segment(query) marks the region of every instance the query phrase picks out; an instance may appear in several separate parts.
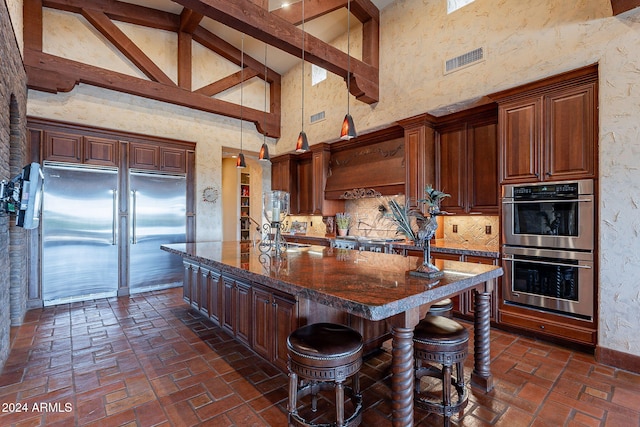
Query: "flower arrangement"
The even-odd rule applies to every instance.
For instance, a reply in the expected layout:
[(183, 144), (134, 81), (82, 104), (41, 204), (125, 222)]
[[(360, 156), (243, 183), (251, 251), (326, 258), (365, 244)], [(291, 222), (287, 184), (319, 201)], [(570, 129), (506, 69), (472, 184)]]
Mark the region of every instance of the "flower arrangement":
[(337, 213), (336, 216), (336, 225), (337, 229), (345, 229), (343, 230), (349, 229), (349, 227), (351, 223), (351, 215), (348, 213)]

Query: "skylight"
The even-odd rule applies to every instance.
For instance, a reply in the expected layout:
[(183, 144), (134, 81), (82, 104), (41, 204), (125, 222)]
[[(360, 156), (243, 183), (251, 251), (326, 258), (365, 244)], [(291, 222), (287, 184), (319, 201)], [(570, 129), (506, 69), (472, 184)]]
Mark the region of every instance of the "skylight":
[(449, 14), (473, 2), (475, 0), (447, 0), (447, 13)]

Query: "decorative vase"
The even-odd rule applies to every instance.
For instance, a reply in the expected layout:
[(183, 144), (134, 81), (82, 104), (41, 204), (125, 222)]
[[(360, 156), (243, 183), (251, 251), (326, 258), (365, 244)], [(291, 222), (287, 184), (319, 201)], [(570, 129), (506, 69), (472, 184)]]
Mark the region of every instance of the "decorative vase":
[(412, 270), (408, 273), (411, 275), (429, 278), (437, 278), (443, 276), (444, 273), (438, 269), (435, 265), (431, 263), (430, 246), (430, 241), (434, 236), (438, 226), (436, 217), (439, 213), (439, 210), (429, 210), (430, 216), (420, 228), (417, 234), (418, 239), (415, 242), (417, 246), (423, 248), (423, 262), (416, 270)]

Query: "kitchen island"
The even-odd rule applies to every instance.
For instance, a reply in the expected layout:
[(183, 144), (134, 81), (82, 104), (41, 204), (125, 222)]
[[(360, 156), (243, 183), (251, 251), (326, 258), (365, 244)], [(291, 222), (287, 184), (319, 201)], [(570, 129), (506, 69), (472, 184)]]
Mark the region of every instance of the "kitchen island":
[[(324, 307), (373, 321), (387, 320), (391, 326), (392, 342), (392, 405), (394, 426), (413, 426), (413, 329), (420, 317), (420, 308), (471, 289), (476, 289), (473, 386), (488, 392), (493, 386), (489, 363), (489, 303), (494, 279), (502, 275), (502, 269), (497, 266), (450, 261), (443, 263), (444, 275), (438, 279), (426, 279), (409, 275), (423, 260), (415, 257), (304, 245), (289, 248), (281, 259), (264, 255), (256, 247), (238, 242), (206, 242), (198, 243), (163, 245), (162, 249), (182, 257), (185, 264), (185, 299), (223, 326), (230, 326), (236, 338), (273, 360), (286, 358), (286, 334), (295, 328), (314, 321), (321, 321), (314, 307)], [(266, 343), (265, 334), (276, 334), (270, 349), (263, 349)]]

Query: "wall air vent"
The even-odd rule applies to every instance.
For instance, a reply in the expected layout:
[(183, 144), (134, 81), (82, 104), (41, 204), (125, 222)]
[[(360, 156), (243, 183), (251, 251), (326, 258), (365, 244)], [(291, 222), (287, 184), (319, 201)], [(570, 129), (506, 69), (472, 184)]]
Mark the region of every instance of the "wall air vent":
[(321, 112), (314, 114), (310, 116), (310, 123), (312, 124), (316, 122), (321, 121), (325, 119), (325, 111), (321, 111)]
[(448, 74), (461, 69), (475, 64), (484, 61), (485, 57), (485, 53), (484, 48), (481, 47), (453, 58), (446, 60), (444, 74)]

